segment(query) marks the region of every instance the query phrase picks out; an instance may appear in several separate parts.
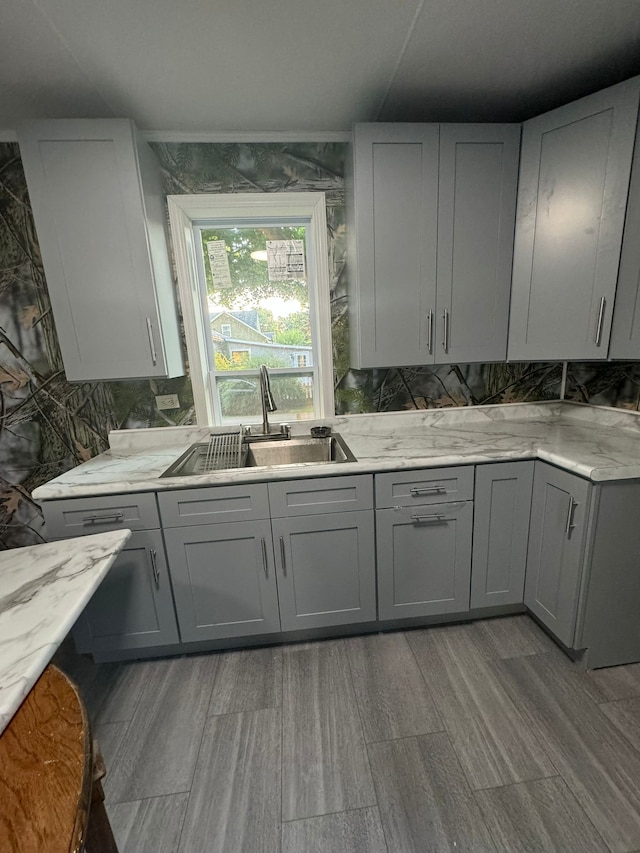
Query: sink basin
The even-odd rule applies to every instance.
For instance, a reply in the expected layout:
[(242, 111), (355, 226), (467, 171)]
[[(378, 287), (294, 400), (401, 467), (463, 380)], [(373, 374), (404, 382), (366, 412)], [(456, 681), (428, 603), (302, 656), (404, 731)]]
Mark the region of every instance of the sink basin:
[(215, 470), (227, 470), (250, 467), (275, 466), (292, 466), (310, 463), (317, 464), (342, 463), (356, 460), (340, 435), (335, 432), (332, 436), (324, 438), (315, 438), (308, 436), (298, 436), (288, 439), (249, 441), (245, 440), (236, 450), (231, 449), (212, 456), (208, 443), (198, 443), (193, 445), (161, 475), (161, 477), (192, 476), (208, 473)]
[(244, 467), (295, 465), (309, 463), (321, 464), (328, 463), (343, 463), (341, 462), (357, 461), (339, 434), (324, 438), (315, 438), (307, 436), (293, 437), (289, 440), (263, 441), (249, 444)]

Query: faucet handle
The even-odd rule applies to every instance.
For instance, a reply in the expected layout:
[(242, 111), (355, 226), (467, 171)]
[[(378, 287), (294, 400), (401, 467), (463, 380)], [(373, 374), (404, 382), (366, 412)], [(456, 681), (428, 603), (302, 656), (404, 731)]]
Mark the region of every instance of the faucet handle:
[(291, 436), (291, 427), (290, 425), (286, 423), (282, 423), (280, 426), (280, 432), (288, 438), (292, 437)]

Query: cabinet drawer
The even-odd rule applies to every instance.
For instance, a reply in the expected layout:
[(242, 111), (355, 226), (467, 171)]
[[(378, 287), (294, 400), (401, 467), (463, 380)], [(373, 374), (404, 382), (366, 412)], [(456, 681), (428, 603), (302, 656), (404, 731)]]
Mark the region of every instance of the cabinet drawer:
[(249, 484), (179, 490), (158, 493), (158, 500), (163, 528), (179, 527), (203, 524), (255, 520), (269, 518), (269, 502), (266, 484)]
[(469, 500), (473, 500), (474, 474), (474, 465), (456, 467), (389, 473), (376, 475), (376, 508), (384, 508)]
[(125, 528), (133, 530), (152, 529), (161, 527), (154, 493), (134, 493), (126, 495), (117, 495), (101, 497), (69, 499), (43, 502), (43, 510), (49, 538), (65, 538)]
[(369, 474), (359, 476), (333, 477), (273, 483), (269, 484), (269, 498), (272, 518), (309, 515), (334, 512), (364, 510), (373, 508), (373, 479)]

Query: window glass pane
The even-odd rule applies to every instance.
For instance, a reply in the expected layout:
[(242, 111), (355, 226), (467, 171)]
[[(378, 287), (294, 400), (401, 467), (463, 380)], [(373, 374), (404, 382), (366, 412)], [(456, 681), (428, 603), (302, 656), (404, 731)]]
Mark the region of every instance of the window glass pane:
[[(270, 379), (271, 390), (278, 410), (268, 415), (270, 423), (286, 422), (296, 420), (310, 419), (314, 417), (314, 389), (312, 373), (298, 373), (294, 374), (271, 374)], [(216, 385), (220, 400), (223, 423), (253, 423), (261, 421), (262, 413), (259, 391), (259, 376), (217, 376)]]

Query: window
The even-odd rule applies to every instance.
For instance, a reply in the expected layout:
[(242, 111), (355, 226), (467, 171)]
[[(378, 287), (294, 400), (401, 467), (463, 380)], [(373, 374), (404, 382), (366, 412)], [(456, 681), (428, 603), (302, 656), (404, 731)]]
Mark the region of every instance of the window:
[(170, 196), (168, 202), (198, 424), (257, 423), (262, 419), (258, 387), (258, 370), (262, 362), (269, 367), (272, 389), (278, 408), (271, 419), (284, 421), (322, 417), (334, 413), (331, 353), (331, 333), (324, 193), (290, 193), (282, 194), (254, 194)]

